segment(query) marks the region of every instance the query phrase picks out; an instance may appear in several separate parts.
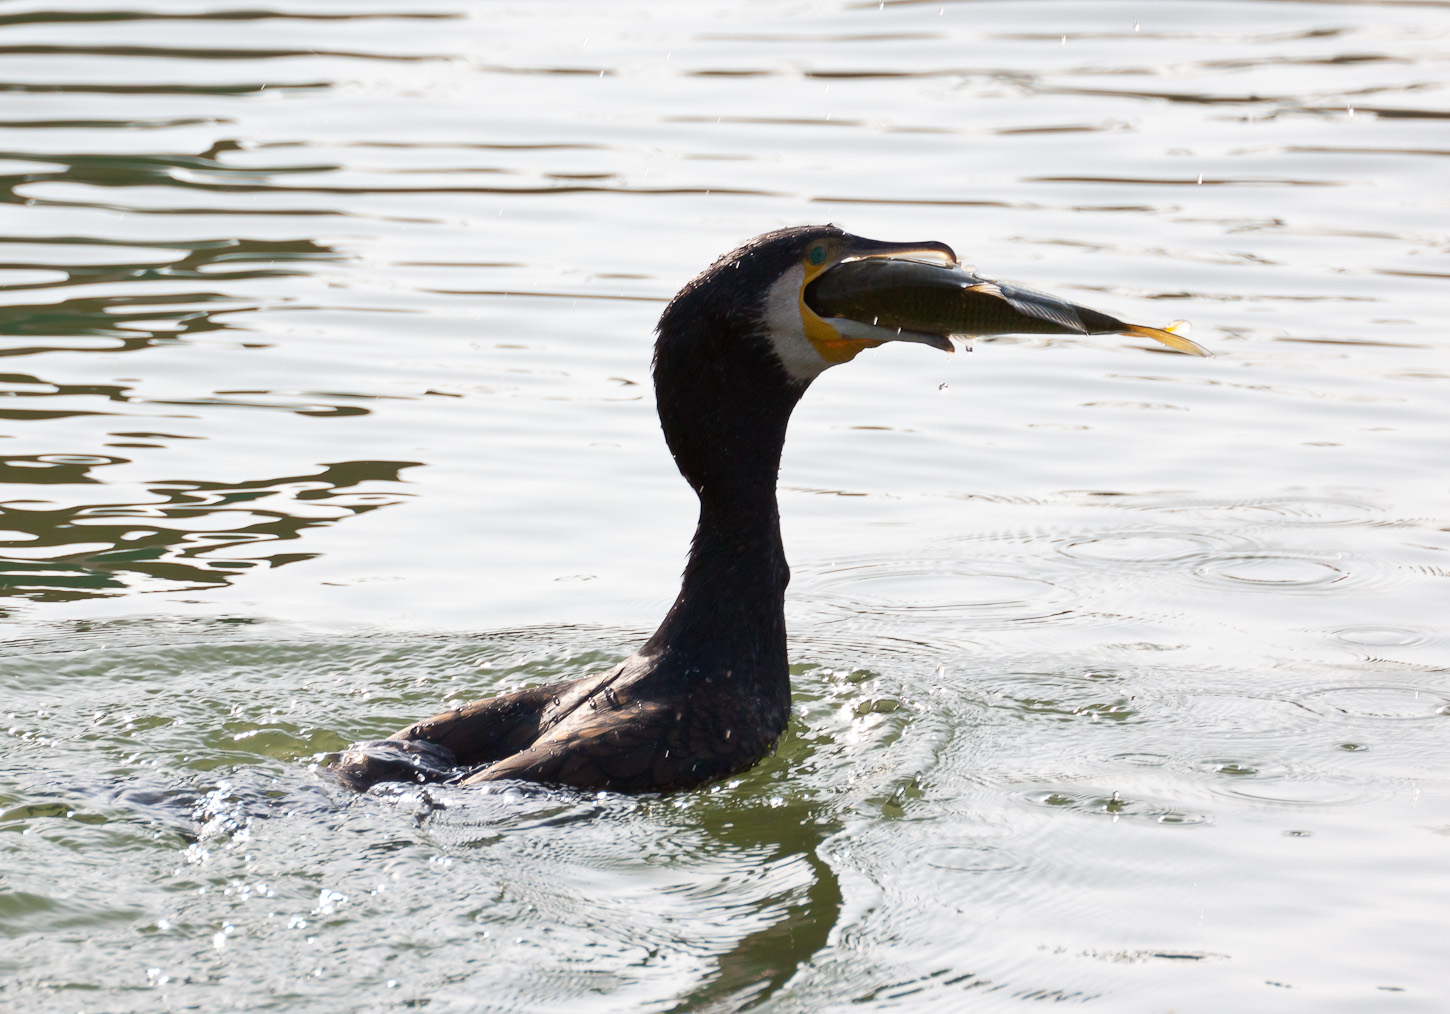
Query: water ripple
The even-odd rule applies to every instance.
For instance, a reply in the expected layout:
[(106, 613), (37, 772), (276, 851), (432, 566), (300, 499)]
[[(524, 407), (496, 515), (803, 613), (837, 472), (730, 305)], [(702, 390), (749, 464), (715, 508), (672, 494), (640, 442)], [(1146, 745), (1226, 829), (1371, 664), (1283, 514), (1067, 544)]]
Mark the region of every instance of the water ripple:
[(1385, 512), (1384, 506), (1369, 501), (1340, 497), (1277, 497), (1230, 501), (1202, 501), (1166, 505), (1151, 505), (1138, 508), (1169, 513), (1190, 513), (1213, 521), (1236, 520), (1256, 524), (1315, 527), (1345, 527), (1375, 523)]
[(1284, 592), (1313, 590), (1345, 581), (1351, 574), (1341, 560), (1317, 559), (1309, 556), (1264, 551), (1255, 553), (1229, 554), (1209, 558), (1195, 567), (1194, 573), (1208, 582), (1234, 588)]
[(1441, 688), (1428, 686), (1392, 685), (1377, 684), (1328, 687), (1305, 693), (1306, 704), (1321, 714), (1334, 719), (1405, 721), (1444, 718), (1450, 699)]
[(1019, 798), (1031, 805), (1078, 814), (1167, 826), (1187, 826), (1207, 824), (1213, 819), (1208, 814), (1168, 803), (1146, 799), (1126, 798), (1115, 792), (1097, 792), (1090, 790), (1042, 789), (1020, 794)]
[(1205, 533), (1166, 531), (1136, 530), (1117, 533), (1104, 533), (1076, 538), (1058, 545), (1058, 551), (1064, 555), (1089, 561), (1151, 565), (1176, 563), (1205, 555), (1207, 550), (1221, 547), (1224, 538)]
[(798, 574), (796, 582), (816, 612), (879, 619), (917, 615), (950, 615), (972, 627), (1060, 622), (1073, 611), (1073, 592), (1049, 579), (985, 568), (972, 561), (953, 558), (908, 561), (868, 558), (839, 562)]
[(1419, 646), (1431, 640), (1430, 636), (1426, 631), (1405, 627), (1370, 625), (1353, 625), (1333, 629), (1328, 632), (1329, 636), (1345, 644), (1356, 646), (1382, 649), (1386, 648)]

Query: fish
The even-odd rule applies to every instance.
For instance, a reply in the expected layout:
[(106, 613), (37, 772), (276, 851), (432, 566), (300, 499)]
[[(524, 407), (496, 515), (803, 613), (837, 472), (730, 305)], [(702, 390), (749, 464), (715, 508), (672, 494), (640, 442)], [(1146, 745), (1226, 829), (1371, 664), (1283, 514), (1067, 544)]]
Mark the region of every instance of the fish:
[(969, 337), (1008, 334), (1121, 334), (1150, 338), (1184, 354), (1207, 357), (1213, 353), (1177, 332), (1188, 325), (1178, 320), (1162, 328), (1130, 324), (1109, 315), (1044, 292), (975, 275), (961, 266), (886, 257), (866, 257), (837, 265), (807, 285), (803, 295), (808, 306), (822, 318), (844, 318), (876, 326), (918, 332)]

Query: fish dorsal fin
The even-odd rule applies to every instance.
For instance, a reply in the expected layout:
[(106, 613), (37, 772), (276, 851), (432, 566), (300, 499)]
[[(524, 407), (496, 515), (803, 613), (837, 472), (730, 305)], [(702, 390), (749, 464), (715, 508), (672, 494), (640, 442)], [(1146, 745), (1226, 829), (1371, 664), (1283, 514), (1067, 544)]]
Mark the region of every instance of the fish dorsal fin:
[(1073, 333), (1084, 334), (1091, 332), (1078, 312), (1079, 307), (1063, 299), (1025, 287), (992, 281), (985, 281), (972, 288), (1003, 299), (1018, 312), (1027, 317), (1056, 324)]

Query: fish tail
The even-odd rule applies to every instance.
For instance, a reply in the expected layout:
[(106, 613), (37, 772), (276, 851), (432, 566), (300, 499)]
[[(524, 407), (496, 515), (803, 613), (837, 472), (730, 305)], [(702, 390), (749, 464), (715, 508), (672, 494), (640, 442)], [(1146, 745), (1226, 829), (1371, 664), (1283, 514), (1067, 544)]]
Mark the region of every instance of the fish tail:
[(1162, 328), (1139, 325), (1127, 325), (1121, 334), (1151, 338), (1181, 353), (1202, 357), (1213, 357), (1209, 350), (1176, 332), (1188, 329), (1188, 322), (1179, 319)]

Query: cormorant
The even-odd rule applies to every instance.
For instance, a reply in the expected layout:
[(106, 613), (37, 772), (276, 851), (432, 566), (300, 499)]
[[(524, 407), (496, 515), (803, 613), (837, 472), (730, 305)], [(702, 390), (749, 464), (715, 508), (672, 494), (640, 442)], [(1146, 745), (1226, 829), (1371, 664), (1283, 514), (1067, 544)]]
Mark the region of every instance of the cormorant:
[(789, 574), (781, 540), (776, 494), (777, 473), (789, 416), (811, 381), (826, 369), (891, 340), (917, 342), (951, 352), (950, 335), (1127, 333), (1152, 337), (1182, 352), (1208, 354), (1172, 331), (1135, 326), (1051, 296), (981, 278), (960, 267), (951, 248), (939, 242), (887, 243), (856, 237), (833, 226), (804, 226), (768, 232), (722, 257), (678, 292), (659, 319), (653, 369), (661, 427), (680, 471), (699, 496), (700, 514), (678, 597), (657, 630), (636, 653), (606, 672), (477, 701), (410, 725), (388, 739), (352, 746), (331, 767), (347, 783), (360, 789), (381, 780), (479, 782), (508, 779), (629, 792), (683, 789), (747, 769), (769, 751), (788, 724), (790, 693), (783, 602)]

